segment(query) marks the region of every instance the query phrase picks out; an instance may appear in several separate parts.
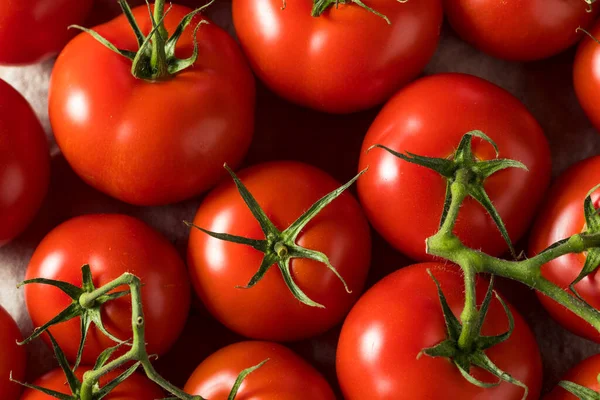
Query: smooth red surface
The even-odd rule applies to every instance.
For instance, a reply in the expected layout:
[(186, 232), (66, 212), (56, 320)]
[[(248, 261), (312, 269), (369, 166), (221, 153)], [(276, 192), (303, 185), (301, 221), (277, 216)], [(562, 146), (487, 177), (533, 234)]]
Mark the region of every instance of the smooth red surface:
[[(570, 370), (562, 379), (568, 381), (572, 382), (591, 389), (597, 392), (600, 392), (600, 385), (598, 380), (598, 376), (600, 372), (600, 355), (596, 355), (586, 359)], [(562, 388), (557, 386), (551, 393), (544, 397), (544, 400), (578, 400), (576, 396)]]
[(22, 341), (21, 333), (16, 323), (4, 308), (0, 305), (0, 398), (4, 400), (16, 400), (21, 392), (21, 386), (15, 383), (10, 382), (9, 378), (12, 372), (12, 378), (21, 382), (25, 378), (26, 366), (26, 351), (25, 347), (17, 345), (17, 341)]
[[(547, 200), (539, 215), (531, 235), (529, 246), (530, 257), (542, 251), (553, 243), (584, 231), (585, 227), (585, 219), (583, 209), (584, 201), (589, 191), (595, 187), (600, 181), (600, 156), (595, 156), (576, 164), (562, 174), (546, 196)], [(565, 255), (548, 263), (542, 267), (542, 275), (561, 287), (567, 289), (580, 273), (584, 265), (586, 255), (581, 253)], [(600, 334), (590, 325), (559, 304), (542, 294), (538, 294), (539, 299), (554, 319), (573, 332), (596, 342), (600, 342)], [(598, 279), (600, 275), (594, 272), (578, 283), (575, 287), (579, 294), (592, 306), (596, 309), (600, 308), (600, 283)], [(592, 196), (595, 207), (599, 208), (600, 191), (596, 191)]]
[(335, 113), (347, 113), (371, 107), (384, 102), (400, 87), (416, 77), (425, 67), (437, 47), (442, 19), (442, 6), (440, 0), (424, 0), (401, 3), (397, 1), (377, 0), (364, 0), (365, 4), (386, 15), (391, 21), (390, 26), (381, 18), (352, 3), (334, 5), (317, 18), (311, 16), (312, 1), (286, 1), (286, 7), (282, 11), (282, 0), (233, 0), (233, 21), (241, 44), (257, 76), (279, 95), (298, 104), (323, 111)]
[(0, 222), (0, 247), (18, 235), (27, 227), (38, 211), (44, 199), (48, 188), (50, 172), (49, 148), (44, 131), (29, 104), (19, 93), (8, 84), (0, 79)]
[(74, 29), (67, 29), (70, 25), (83, 23), (92, 6), (92, 0), (1, 0), (0, 5), (0, 65), (13, 65), (34, 63), (50, 57), (59, 52), (76, 33)]
[[(377, 143), (400, 152), (409, 152), (423, 156), (445, 158), (453, 154), (463, 135), (472, 130), (481, 130), (497, 143), (501, 157), (517, 160), (525, 164), (529, 170), (509, 169), (497, 173), (485, 181), (485, 189), (503, 220), (513, 242), (518, 241), (526, 231), (546, 190), (550, 176), (550, 155), (548, 143), (540, 126), (524, 106), (508, 92), (480, 78), (463, 74), (439, 74), (418, 80), (402, 90), (386, 104), (368, 131), (362, 147), (359, 169), (370, 168), (358, 182), (359, 198), (370, 222), (389, 243), (415, 260), (431, 260), (425, 251), (425, 239), (437, 232), (445, 198), (446, 182), (437, 172), (404, 161), (381, 149), (366, 150)], [(468, 199), (463, 203), (454, 231), (467, 246), (497, 257), (507, 251), (507, 246), (490, 216), (474, 199)], [(491, 159), (495, 157), (493, 146), (476, 138), (473, 142), (473, 153), (480, 159)]]
[[(328, 206), (306, 226), (296, 243), (306, 248), (323, 252), (346, 281), (352, 293), (346, 293), (343, 284), (324, 264), (311, 260), (293, 259), (291, 263), (292, 276), (298, 285), (310, 298), (326, 307), (321, 309), (302, 304), (295, 298), (287, 287), (277, 266), (273, 266), (253, 288), (244, 290), (235, 286), (245, 286), (258, 270), (264, 254), (248, 246), (221, 241), (210, 237), (198, 230), (192, 228), (188, 250), (188, 264), (193, 285), (208, 310), (221, 322), (234, 331), (248, 337), (267, 340), (286, 341), (314, 336), (327, 330), (340, 322), (360, 295), (364, 285), (370, 262), (371, 241), (368, 224), (356, 200), (347, 191)], [(284, 230), (321, 197), (340, 186), (333, 178), (315, 167), (296, 162), (277, 162), (260, 164), (240, 172), (239, 177), (278, 229)], [(209, 230), (257, 239), (265, 239), (262, 231), (231, 180), (216, 188), (202, 203), (194, 220), (194, 224)]]
[[(441, 399), (520, 400), (524, 393), (522, 388), (505, 382), (494, 388), (482, 389), (468, 382), (448, 359), (438, 357), (418, 356), (423, 349), (436, 345), (447, 338), (447, 332), (435, 284), (427, 272), (428, 268), (440, 283), (452, 311), (458, 318), (464, 306), (464, 287), (462, 275), (458, 267), (436, 263), (423, 263), (404, 268), (386, 277), (367, 292), (357, 303), (348, 316), (342, 329), (337, 352), (337, 375), (346, 400), (388, 400)], [(542, 381), (542, 368), (539, 350), (533, 334), (522, 317), (511, 307), (515, 322), (514, 331), (508, 340), (489, 349), (485, 352), (496, 365), (528, 386), (530, 400), (538, 399)], [(507, 317), (499, 301), (493, 298), (482, 331), (483, 335), (496, 335), (504, 333), (508, 328)], [(476, 378), (495, 383), (498, 379), (476, 367), (470, 371)], [(478, 305), (482, 303), (487, 287), (487, 281), (479, 280), (477, 284)]]
[(244, 370), (268, 359), (264, 365), (247, 376), (243, 382), (235, 400), (306, 400), (335, 400), (334, 393), (324, 378), (309, 364), (289, 349), (281, 345), (267, 342), (240, 342), (221, 349), (203, 361), (193, 373), (184, 387), (184, 391), (193, 395), (199, 395), (211, 400), (226, 400), (237, 377)]
[[(106, 396), (103, 400), (157, 400), (165, 397), (164, 392), (155, 384), (147, 378), (139, 373), (134, 373)], [(66, 377), (60, 367), (49, 372), (36, 380), (33, 384), (65, 394), (71, 394), (70, 388), (66, 383)], [(32, 389), (26, 389), (19, 400), (51, 400), (55, 398), (53, 397)], [(117, 370), (104, 376), (100, 381), (101, 387), (118, 376), (123, 371)], [(75, 375), (81, 380), (84, 372), (90, 369), (90, 367), (80, 366)]]
[[(580, 103), (586, 114), (596, 129), (600, 131), (600, 99), (599, 95), (600, 91), (600, 45), (591, 38), (586, 37), (579, 46), (573, 67), (574, 87)], [(600, 22), (590, 30), (590, 34), (596, 38), (600, 37)]]
[[(222, 166), (225, 161), (234, 167), (240, 164), (249, 146), (253, 134), (255, 93), (254, 79), (236, 43), (224, 30), (212, 23), (202, 25), (198, 32), (199, 58), (194, 66), (165, 81), (151, 83), (133, 77), (129, 60), (105, 48), (88, 34), (81, 34), (68, 45), (58, 58), (51, 77), (49, 105), (50, 119), (58, 145), (74, 170), (90, 185), (118, 199), (137, 205), (150, 205), (172, 203), (197, 195), (214, 185), (224, 174)], [(126, 18), (122, 16), (96, 28), (98, 32), (121, 49), (136, 50), (138, 46)], [(178, 41), (177, 54), (180, 58), (190, 57), (193, 47), (193, 29), (203, 18), (197, 15)], [(174, 4), (165, 19), (166, 30), (173, 32), (181, 19), (192, 10)], [(151, 26), (147, 6), (140, 6), (133, 12), (143, 32), (148, 33)]]
[[(126, 272), (132, 273), (140, 278), (143, 285), (142, 294), (146, 324), (146, 341), (149, 354), (164, 354), (178, 338), (186, 321), (190, 304), (190, 290), (185, 266), (174, 247), (166, 239), (144, 223), (132, 217), (116, 214), (98, 214), (76, 217), (58, 226), (45, 237), (34, 252), (27, 270), (26, 279), (43, 278), (65, 281), (81, 287), (81, 267), (86, 263), (90, 265), (95, 286), (99, 287), (119, 277)], [(25, 286), (25, 297), (29, 313), (35, 326), (41, 326), (71, 304), (71, 299), (57, 288), (46, 285), (33, 284)], [(103, 307), (103, 321), (108, 331), (123, 340), (131, 338), (131, 309), (130, 296), (106, 303)], [(75, 359), (79, 343), (80, 322), (78, 318), (54, 326), (50, 330), (70, 361)], [(91, 325), (83, 356), (83, 364), (93, 364), (101, 351), (116, 344)]]
[(482, 51), (500, 58), (519, 61), (528, 61), (546, 58), (559, 53), (576, 43), (582, 34), (575, 31), (578, 27), (587, 28), (594, 20), (600, 10), (595, 4), (591, 12), (587, 12), (590, 6), (583, 0), (444, 0), (444, 11), (452, 27), (463, 39)]

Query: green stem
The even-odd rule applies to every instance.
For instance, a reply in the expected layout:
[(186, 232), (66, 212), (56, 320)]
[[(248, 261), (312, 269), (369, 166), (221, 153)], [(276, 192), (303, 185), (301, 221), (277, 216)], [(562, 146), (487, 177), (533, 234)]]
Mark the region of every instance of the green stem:
[(476, 339), (477, 339), (480, 333), (478, 327), (479, 312), (477, 308), (476, 295), (476, 274), (473, 268), (467, 265), (463, 266), (465, 286), (465, 304), (461, 314), (462, 330), (458, 342), (458, 346), (462, 349), (470, 352)]
[(165, 0), (156, 0), (154, 6), (154, 14), (153, 18), (155, 23), (159, 24), (158, 30), (152, 39), (152, 52), (150, 62), (152, 68), (156, 71), (155, 74), (156, 79), (161, 79), (169, 76), (167, 57), (165, 49), (165, 43), (168, 39), (168, 33), (164, 25), (163, 19)]

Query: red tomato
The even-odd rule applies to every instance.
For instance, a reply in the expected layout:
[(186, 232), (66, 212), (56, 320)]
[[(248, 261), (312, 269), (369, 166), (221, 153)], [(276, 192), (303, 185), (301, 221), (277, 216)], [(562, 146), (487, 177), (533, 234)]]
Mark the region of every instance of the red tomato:
[(286, 7), (282, 11), (282, 0), (233, 0), (233, 21), (241, 44), (255, 72), (263, 82), (279, 95), (293, 102), (319, 110), (336, 113), (349, 113), (374, 106), (386, 100), (400, 87), (416, 77), (424, 68), (436, 49), (442, 21), (442, 6), (440, 0), (409, 1), (405, 3), (383, 0), (364, 0), (365, 4), (387, 16), (391, 25), (378, 16), (352, 3), (346, 4), (342, 2), (330, 8), (317, 18), (311, 16), (312, 1), (287, 1)]
[[(598, 381), (598, 376), (600, 372), (600, 355), (596, 355), (586, 359), (568, 372), (563, 378), (563, 380), (569, 381), (591, 389), (600, 393), (600, 385)], [(577, 400), (577, 397), (562, 388), (557, 386), (551, 393), (544, 397), (544, 400)]]
[[(176, 202), (199, 194), (215, 184), (224, 174), (223, 162), (237, 167), (249, 147), (253, 130), (255, 93), (254, 79), (235, 41), (222, 29), (213, 23), (204, 25), (198, 30), (199, 58), (194, 66), (165, 81), (149, 82), (134, 77), (131, 73), (131, 61), (107, 49), (88, 34), (78, 35), (61, 53), (52, 74), (49, 103), (50, 119), (58, 145), (75, 171), (92, 186), (118, 199), (137, 205), (152, 205)], [(137, 43), (125, 16), (95, 28), (97, 32), (122, 49), (137, 50)], [(191, 56), (193, 46), (193, 30), (203, 17), (197, 16), (183, 34), (177, 48), (177, 57), (184, 58)], [(165, 19), (165, 27), (172, 33), (181, 19), (192, 10), (174, 4)], [(143, 32), (148, 33), (151, 26), (147, 6), (134, 8), (134, 14)]]
[[(600, 155), (583, 161), (573, 166), (560, 176), (546, 197), (548, 200), (542, 208), (531, 235), (529, 246), (529, 252), (532, 256), (540, 252), (552, 244), (575, 234), (583, 232), (585, 228), (585, 220), (583, 208), (584, 201), (589, 191), (600, 183)], [(584, 265), (586, 255), (582, 253), (565, 255), (548, 263), (542, 267), (542, 275), (554, 283), (568, 290), (568, 286), (577, 278)], [(593, 327), (559, 304), (542, 294), (537, 294), (541, 302), (555, 320), (572, 332), (600, 343), (600, 334)], [(600, 308), (600, 282), (595, 271), (575, 285), (577, 291), (593, 308)], [(592, 200), (596, 208), (600, 207), (600, 191), (596, 191), (592, 196)]]
[(0, 64), (25, 64), (34, 63), (53, 56), (61, 50), (70, 38), (75, 35), (74, 31), (67, 28), (71, 25), (83, 23), (92, 5), (92, 0), (2, 0), (0, 4)]
[[(452, 311), (458, 318), (464, 306), (464, 285), (462, 275), (456, 267), (435, 263), (425, 263), (411, 266), (393, 273), (378, 283), (359, 300), (348, 316), (342, 329), (337, 352), (337, 372), (339, 381), (346, 400), (365, 399), (373, 400), (386, 399), (440, 399), (444, 398), (490, 400), (520, 400), (524, 393), (523, 388), (504, 382), (495, 388), (484, 389), (469, 383), (448, 359), (425, 356), (417, 357), (422, 350), (433, 346), (445, 340), (448, 336), (435, 283), (427, 273), (428, 268), (440, 283)], [(487, 350), (486, 354), (500, 368), (529, 387), (529, 399), (538, 399), (541, 387), (542, 369), (540, 354), (534, 337), (523, 318), (511, 307), (515, 322), (515, 328), (509, 339)], [(499, 301), (493, 298), (482, 331), (483, 335), (496, 335), (504, 333), (508, 328), (508, 319)], [(497, 382), (497, 378), (478, 368), (472, 368), (471, 373), (476, 377), (487, 382)], [(477, 284), (478, 302), (483, 300), (488, 283), (480, 279)]]
[(0, 397), (4, 400), (16, 400), (21, 392), (20, 385), (10, 382), (9, 378), (11, 373), (15, 380), (21, 381), (25, 378), (26, 366), (26, 351), (24, 347), (17, 345), (17, 341), (23, 340), (18, 326), (12, 318), (4, 308), (0, 305), (0, 348), (2, 349), (0, 355)]
[[(579, 47), (575, 58), (573, 71), (575, 91), (582, 107), (596, 129), (600, 131), (600, 107), (598, 95), (600, 92), (600, 68), (598, 68), (600, 61), (600, 46), (597, 42), (587, 36), (582, 42)], [(597, 38), (600, 38), (600, 23), (597, 23), (589, 33)], [(595, 9), (600, 9), (596, 2)]]
[(49, 151), (45, 133), (33, 111), (25, 99), (15, 89), (0, 79), (0, 222), (0, 247), (21, 233), (29, 224), (39, 209), (45, 197), (49, 183), (50, 167)]
[[(142, 297), (146, 322), (146, 338), (149, 354), (164, 354), (180, 335), (187, 317), (190, 303), (189, 284), (185, 266), (174, 247), (162, 236), (141, 221), (125, 215), (108, 214), (104, 215), (88, 215), (74, 218), (58, 226), (45, 237), (34, 253), (27, 269), (26, 280), (39, 277), (64, 281), (82, 287), (81, 266), (89, 263), (95, 286), (99, 287), (117, 278), (126, 272), (131, 272), (140, 278), (143, 284)], [(25, 287), (25, 297), (29, 313), (35, 326), (41, 326), (71, 304), (71, 299), (57, 288), (45, 285), (32, 284)], [(130, 298), (126, 296), (103, 305), (103, 322), (110, 333), (123, 340), (131, 338), (131, 313)], [(50, 330), (69, 360), (75, 360), (79, 343), (80, 322), (78, 318), (54, 326)], [(116, 344), (91, 325), (83, 356), (83, 364), (93, 364), (101, 351)]]
[(593, 22), (600, 9), (596, 4), (589, 13), (589, 5), (583, 0), (444, 0), (444, 9), (450, 23), (454, 29), (463, 39), (484, 52), (503, 59), (526, 61), (546, 58), (559, 53), (576, 43), (581, 36), (575, 31), (579, 27), (586, 28)]
[(218, 351), (203, 361), (191, 375), (184, 388), (187, 393), (194, 395), (199, 395), (211, 400), (226, 400), (237, 377), (243, 370), (257, 365), (267, 359), (266, 363), (245, 378), (235, 399), (241, 400), (260, 399), (295, 400), (335, 400), (334, 393), (324, 378), (309, 364), (289, 349), (281, 345), (267, 342), (241, 342), (226, 347)]
[[(369, 166), (369, 170), (358, 182), (359, 197), (369, 220), (388, 242), (412, 258), (419, 260), (431, 260), (425, 251), (425, 239), (437, 232), (445, 198), (446, 182), (437, 172), (404, 161), (381, 149), (374, 149), (367, 153), (367, 149), (376, 144), (381, 144), (400, 152), (409, 152), (424, 156), (445, 158), (453, 154), (463, 135), (472, 130), (481, 130), (497, 143), (501, 158), (515, 159), (525, 164), (529, 170), (509, 169), (496, 173), (486, 180), (485, 189), (503, 220), (513, 243), (525, 233), (548, 184), (551, 170), (549, 146), (541, 128), (524, 106), (514, 97), (500, 88), (477, 77), (461, 74), (441, 74), (421, 79), (402, 90), (386, 104), (370, 128), (363, 143), (359, 169)], [(464, 202), (454, 231), (466, 245), (497, 257), (505, 252), (507, 247), (491, 217), (474, 199), (470, 198)], [(493, 159), (495, 155), (493, 147), (479, 139), (473, 139), (473, 152), (479, 159)]]
[[(138, 373), (134, 373), (106, 396), (103, 400), (154, 400), (164, 398), (164, 392), (154, 383), (144, 376)], [(69, 387), (66, 383), (66, 378), (64, 373), (59, 367), (37, 379), (33, 384), (45, 388), (66, 394), (71, 394)], [(26, 389), (19, 400), (53, 400), (53, 397), (32, 389)], [(119, 375), (122, 371), (117, 370), (107, 374), (100, 380), (100, 384), (104, 385)], [(81, 380), (84, 372), (90, 370), (90, 367), (80, 366), (75, 375)]]
[[(188, 251), (188, 264), (193, 285), (208, 310), (228, 328), (245, 336), (258, 339), (284, 341), (310, 337), (326, 331), (341, 321), (361, 293), (369, 267), (371, 243), (368, 224), (354, 198), (348, 193), (344, 193), (307, 225), (296, 242), (302, 247), (323, 252), (347, 283), (353, 293), (347, 294), (342, 283), (323, 263), (304, 259), (292, 259), (291, 266), (293, 279), (310, 298), (327, 308), (310, 307), (299, 302), (288, 289), (277, 266), (273, 266), (252, 289), (240, 289), (235, 286), (245, 286), (258, 270), (264, 254), (248, 246), (221, 241), (193, 228), (191, 232)], [(340, 186), (334, 179), (312, 166), (295, 162), (277, 162), (258, 165), (240, 172), (240, 178), (278, 229), (284, 230), (321, 197)], [(210, 193), (201, 205), (194, 220), (195, 224), (206, 229), (256, 239), (264, 239), (264, 234), (232, 182), (226, 182)]]

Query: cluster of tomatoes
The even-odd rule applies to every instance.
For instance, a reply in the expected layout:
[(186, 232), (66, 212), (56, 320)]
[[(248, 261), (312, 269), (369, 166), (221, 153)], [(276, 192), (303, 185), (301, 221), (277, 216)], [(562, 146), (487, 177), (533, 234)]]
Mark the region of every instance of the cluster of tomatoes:
[[(336, 389), (305, 360), (281, 344), (323, 335), (342, 323), (336, 358), (337, 382), (345, 399), (521, 399), (524, 389), (506, 382), (487, 388), (472, 385), (449, 360), (420, 354), (448, 336), (436, 286), (428, 271), (439, 281), (451, 309), (459, 316), (464, 304), (463, 276), (457, 267), (434, 261), (426, 252), (425, 239), (437, 232), (447, 187), (439, 174), (407, 162), (373, 145), (438, 159), (450, 157), (464, 134), (477, 128), (495, 141), (502, 157), (521, 161), (529, 170), (505, 169), (485, 181), (485, 188), (514, 243), (523, 237), (539, 214), (530, 242), (530, 255), (586, 228), (582, 205), (590, 189), (599, 183), (600, 155), (576, 164), (559, 179), (544, 203), (551, 175), (550, 149), (540, 125), (518, 99), (490, 82), (465, 74), (441, 74), (417, 79), (436, 50), (444, 14), (457, 34), (480, 50), (502, 59), (525, 61), (547, 58), (575, 45), (584, 34), (600, 36), (600, 25), (592, 27), (600, 8), (583, 0), (408, 0), (332, 1), (320, 16), (310, 16), (319, 0), (233, 0), (231, 5), (238, 42), (216, 24), (187, 8), (201, 6), (193, 0), (167, 5), (163, 20), (152, 19), (152, 8), (119, 2), (125, 14), (77, 35), (66, 26), (104, 22), (116, 10), (108, 0), (25, 0), (0, 3), (0, 65), (31, 64), (59, 53), (52, 74), (48, 108), (52, 130), (62, 154), (79, 177), (100, 192), (135, 206), (167, 205), (206, 194), (193, 220), (194, 227), (189, 237), (186, 264), (170, 241), (141, 221), (123, 214), (96, 214), (74, 217), (48, 232), (31, 257), (25, 279), (45, 278), (82, 286), (81, 266), (89, 265), (97, 288), (128, 272), (141, 278), (148, 353), (166, 357), (182, 334), (189, 316), (193, 289), (205, 311), (237, 336), (252, 339), (227, 346), (202, 361), (186, 382), (184, 391), (212, 400), (226, 399), (240, 371), (269, 360), (244, 380), (237, 398), (333, 400)], [(385, 104), (364, 137), (359, 160), (349, 160), (362, 174), (357, 181), (358, 199), (345, 191), (303, 226), (291, 248), (280, 252), (265, 224), (283, 232), (324, 196), (341, 186), (331, 175), (309, 164), (291, 161), (260, 162), (236, 174), (262, 211), (258, 214), (222, 166), (241, 167), (253, 139), (256, 102), (255, 76), (277, 95), (293, 103), (327, 113), (347, 114)], [(14, 89), (0, 80), (0, 246), (9, 243), (28, 227), (43, 203), (50, 182), (50, 160), (45, 133), (27, 101)], [(543, 370), (536, 340), (523, 317), (512, 308), (516, 323), (511, 338), (485, 352), (497, 366), (528, 386), (528, 399), (540, 398)], [(50, 395), (11, 381), (25, 381), (25, 348), (15, 343), (23, 338), (12, 318), (0, 306), (0, 399), (49, 400)], [(600, 45), (587, 36), (580, 45), (574, 65), (574, 84), (580, 103), (594, 125), (600, 129)], [(509, 249), (491, 218), (473, 198), (462, 205), (454, 232), (467, 246), (500, 257)], [(46, 325), (74, 301), (55, 286), (36, 284), (24, 287), (29, 315), (36, 327)], [(370, 226), (398, 251), (421, 263), (393, 272), (364, 293), (373, 255)], [(124, 341), (131, 336), (131, 298), (124, 296), (102, 305), (101, 318), (107, 332)], [(566, 289), (584, 267), (585, 254), (563, 255), (542, 268), (545, 278)], [(149, 399), (164, 397), (162, 389), (137, 372), (104, 398)], [(584, 321), (546, 297), (539, 297), (554, 319), (577, 334), (600, 343), (600, 334)], [(79, 379), (114, 342), (92, 323), (77, 373)], [(77, 358), (81, 328), (78, 317), (49, 328), (70, 363)], [(566, 378), (594, 390), (599, 390), (600, 355), (581, 364)], [(494, 298), (481, 333), (498, 336), (509, 326), (501, 303)], [(600, 289), (592, 274), (575, 285), (581, 298), (600, 310)], [(35, 380), (34, 385), (72, 395), (59, 368)], [(479, 160), (497, 157), (493, 146), (475, 138), (472, 151)], [(145, 56), (151, 68), (166, 68), (157, 81), (142, 79), (150, 71), (131, 67)], [(494, 378), (483, 370), (474, 370), (473, 377), (493, 383)], [(568, 400), (569, 393), (558, 387), (548, 398)], [(479, 302), (485, 297), (486, 281), (476, 283)], [(193, 335), (200, 342), (213, 336), (200, 330)], [(281, 138), (292, 147), (304, 137)], [(119, 373), (115, 370), (101, 380), (103, 385)], [(595, 206), (600, 193), (591, 195)]]

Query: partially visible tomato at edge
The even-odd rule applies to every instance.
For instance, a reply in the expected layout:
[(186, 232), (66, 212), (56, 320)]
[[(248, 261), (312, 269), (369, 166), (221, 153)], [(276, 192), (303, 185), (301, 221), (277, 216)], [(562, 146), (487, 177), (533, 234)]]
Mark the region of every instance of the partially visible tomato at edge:
[[(597, 131), (600, 131), (600, 68), (597, 67), (600, 65), (600, 45), (596, 41), (589, 37), (585, 37), (579, 46), (574, 62), (573, 70), (574, 88), (579, 101), (583, 109)], [(590, 31), (591, 35), (596, 38), (600, 38), (600, 21)], [(594, 3), (594, 9), (600, 9), (598, 3)]]
[[(561, 380), (569, 381), (593, 390), (600, 393), (600, 384), (598, 380), (598, 376), (600, 373), (600, 354), (597, 354), (586, 359), (567, 372), (567, 373)], [(542, 399), (547, 400), (577, 400), (576, 396), (570, 393), (561, 387), (558, 386)]]
[(16, 383), (10, 382), (9, 378), (11, 374), (14, 379), (18, 381), (23, 381), (25, 377), (26, 367), (26, 350), (24, 346), (19, 346), (16, 342), (22, 340), (21, 333), (16, 323), (4, 308), (0, 305), (0, 397), (4, 400), (16, 400), (21, 392), (22, 388)]

